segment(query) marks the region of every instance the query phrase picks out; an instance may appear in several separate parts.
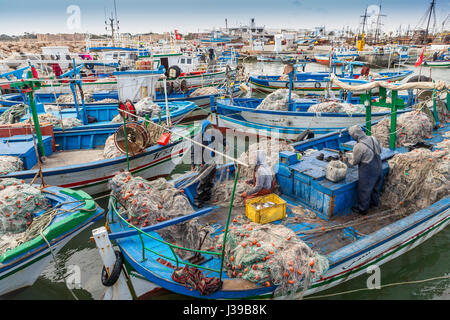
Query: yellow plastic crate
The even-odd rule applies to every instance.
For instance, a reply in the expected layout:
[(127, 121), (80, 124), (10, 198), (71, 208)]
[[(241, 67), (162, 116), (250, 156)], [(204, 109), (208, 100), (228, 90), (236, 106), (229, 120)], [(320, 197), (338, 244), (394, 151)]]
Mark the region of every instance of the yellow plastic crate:
[[(246, 201), (246, 216), (255, 223), (264, 224), (274, 221), (282, 219), (286, 217), (286, 202), (274, 193), (268, 195), (257, 197)], [(255, 206), (258, 204), (262, 204), (270, 201), (276, 204), (274, 206), (257, 210)]]

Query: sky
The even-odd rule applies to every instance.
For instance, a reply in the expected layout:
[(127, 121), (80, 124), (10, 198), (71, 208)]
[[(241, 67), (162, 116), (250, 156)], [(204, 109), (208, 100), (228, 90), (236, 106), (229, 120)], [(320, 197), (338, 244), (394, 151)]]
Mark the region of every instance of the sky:
[[(380, 0), (116, 0), (120, 32), (140, 33), (153, 32), (159, 33), (178, 29), (180, 33), (197, 32), (213, 28), (225, 27), (225, 17), (228, 21), (228, 27), (238, 26), (242, 24), (248, 24), (251, 18), (255, 18), (256, 25), (268, 28), (284, 28), (299, 29), (325, 25), (327, 30), (348, 28), (356, 29), (367, 6), (380, 4)], [(114, 9), (114, 0), (40, 0), (36, 1), (14, 0), (0, 0), (0, 34), (47, 33), (61, 33), (86, 32), (100, 34), (105, 33), (105, 10), (109, 16)], [(409, 23), (411, 28), (416, 27), (428, 8), (430, 0), (382, 0), (382, 14), (386, 15), (382, 20), (384, 31), (396, 30), (401, 26), (405, 31)], [(437, 0), (436, 16), (439, 26), (450, 12), (450, 0)]]

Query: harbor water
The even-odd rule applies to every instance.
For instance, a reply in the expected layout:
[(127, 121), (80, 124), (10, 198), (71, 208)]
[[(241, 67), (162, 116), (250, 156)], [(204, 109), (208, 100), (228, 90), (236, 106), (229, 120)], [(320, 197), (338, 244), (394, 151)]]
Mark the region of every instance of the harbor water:
[[(389, 262), (380, 266), (381, 289), (367, 289), (367, 282), (370, 274), (360, 276), (352, 280), (316, 295), (321, 299), (365, 299), (369, 300), (388, 299), (443, 299), (450, 300), (450, 278), (423, 282), (419, 280), (444, 276), (450, 274), (450, 252), (447, 247), (450, 242), (450, 226), (443, 230), (417, 247)], [(101, 282), (102, 262), (94, 243), (90, 242), (92, 230), (104, 225), (104, 218), (90, 228), (86, 229), (70, 241), (56, 256), (57, 262), (52, 261), (45, 269), (33, 286), (5, 296), (0, 299), (46, 299), (53, 300), (74, 298), (59, 275), (65, 273), (75, 267), (80, 271), (80, 288), (72, 290), (77, 299), (101, 299), (105, 290)], [(281, 63), (243, 62), (249, 74), (261, 74), (265, 75), (280, 74), (285, 66)], [(423, 66), (421, 75), (430, 76), (435, 80), (443, 80), (450, 83), (450, 77), (448, 69), (432, 69)], [(191, 168), (184, 164), (178, 166), (173, 173), (172, 177), (185, 173)], [(326, 71), (326, 67), (315, 64), (308, 64), (305, 71)], [(168, 293), (158, 297), (158, 299), (185, 299), (186, 297)], [(107, 197), (97, 201), (107, 211)], [(419, 72), (419, 68), (412, 66), (407, 66), (400, 69), (413, 69), (416, 76)], [(374, 72), (387, 71), (387, 69), (373, 69)], [(382, 287), (393, 283), (397, 285)], [(315, 299), (312, 295), (306, 299)]]

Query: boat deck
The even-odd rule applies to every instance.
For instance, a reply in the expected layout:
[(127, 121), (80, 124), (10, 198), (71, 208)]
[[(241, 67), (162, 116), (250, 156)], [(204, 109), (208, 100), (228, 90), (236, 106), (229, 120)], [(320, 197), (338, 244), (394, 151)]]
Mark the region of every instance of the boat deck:
[[(411, 212), (409, 217), (394, 215), (385, 211), (383, 207), (370, 209), (366, 217), (350, 212), (346, 214), (332, 216), (328, 219), (323, 219), (318, 215), (304, 214), (295, 208), (300, 205), (304, 206), (300, 202), (285, 195), (281, 195), (287, 203), (287, 218), (271, 223), (284, 225), (292, 230), (306, 243), (314, 250), (324, 255), (328, 256), (331, 268), (340, 261), (352, 253), (361, 254), (357, 253), (373, 242), (377, 243), (386, 238), (387, 234), (372, 236), (378, 232), (395, 232), (387, 229), (380, 230), (384, 227), (397, 225), (394, 231), (401, 235), (400, 230), (413, 221), (415, 223), (427, 215), (437, 214), (448, 205), (448, 200), (444, 199), (434, 206), (420, 211), (419, 217), (414, 217), (415, 212)], [(137, 234), (116, 240), (125, 256), (136, 271), (146, 276), (148, 280), (169, 290), (200, 298), (199, 292), (193, 291), (187, 291), (173, 281), (171, 277), (175, 263), (171, 261), (172, 267), (166, 265), (160, 256), (173, 257), (173, 253), (167, 245), (147, 237), (140, 238)], [(222, 276), (224, 281), (222, 289), (212, 294), (207, 298), (243, 298), (262, 295), (272, 292), (275, 287), (263, 287), (251, 282), (240, 279), (230, 278), (225, 271)], [(210, 237), (223, 233), (226, 223), (228, 212), (228, 204), (224, 203), (220, 207), (205, 215), (198, 217), (200, 223), (210, 224), (214, 229)], [(219, 271), (221, 264), (220, 257), (207, 254), (203, 254), (204, 261), (200, 263), (203, 267)], [(444, 139), (450, 128), (449, 124), (435, 132), (427, 142), (434, 145)], [(245, 208), (241, 206), (232, 209), (230, 223), (236, 216), (245, 216)], [(109, 223), (112, 233), (130, 230), (118, 223)], [(217, 272), (209, 270), (203, 270), (203, 274), (207, 277), (218, 276)], [(150, 232), (153, 237), (163, 240), (155, 230)], [(158, 254), (141, 249), (143, 244)], [(405, 221), (400, 228), (398, 224), (399, 220)], [(217, 206), (217, 203), (211, 203), (204, 206)], [(362, 261), (367, 258), (361, 257)]]
[[(59, 167), (87, 163), (104, 159), (103, 156), (103, 147), (98, 149), (84, 150), (75, 150), (58, 152), (54, 153), (50, 156), (45, 158), (45, 159), (42, 163), (42, 167), (43, 169)], [(38, 169), (38, 163), (32, 168), (34, 169)]]

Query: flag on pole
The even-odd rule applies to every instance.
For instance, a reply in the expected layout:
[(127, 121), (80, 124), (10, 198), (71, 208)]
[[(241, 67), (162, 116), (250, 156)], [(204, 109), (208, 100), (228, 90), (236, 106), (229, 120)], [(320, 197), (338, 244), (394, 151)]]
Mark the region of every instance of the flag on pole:
[(177, 40), (181, 40), (182, 39), (182, 35), (178, 33), (178, 32), (175, 28), (175, 39)]
[(421, 65), (423, 61), (423, 56), (425, 48), (423, 48), (423, 50), (420, 56), (417, 60), (415, 64), (415, 67), (417, 67)]

